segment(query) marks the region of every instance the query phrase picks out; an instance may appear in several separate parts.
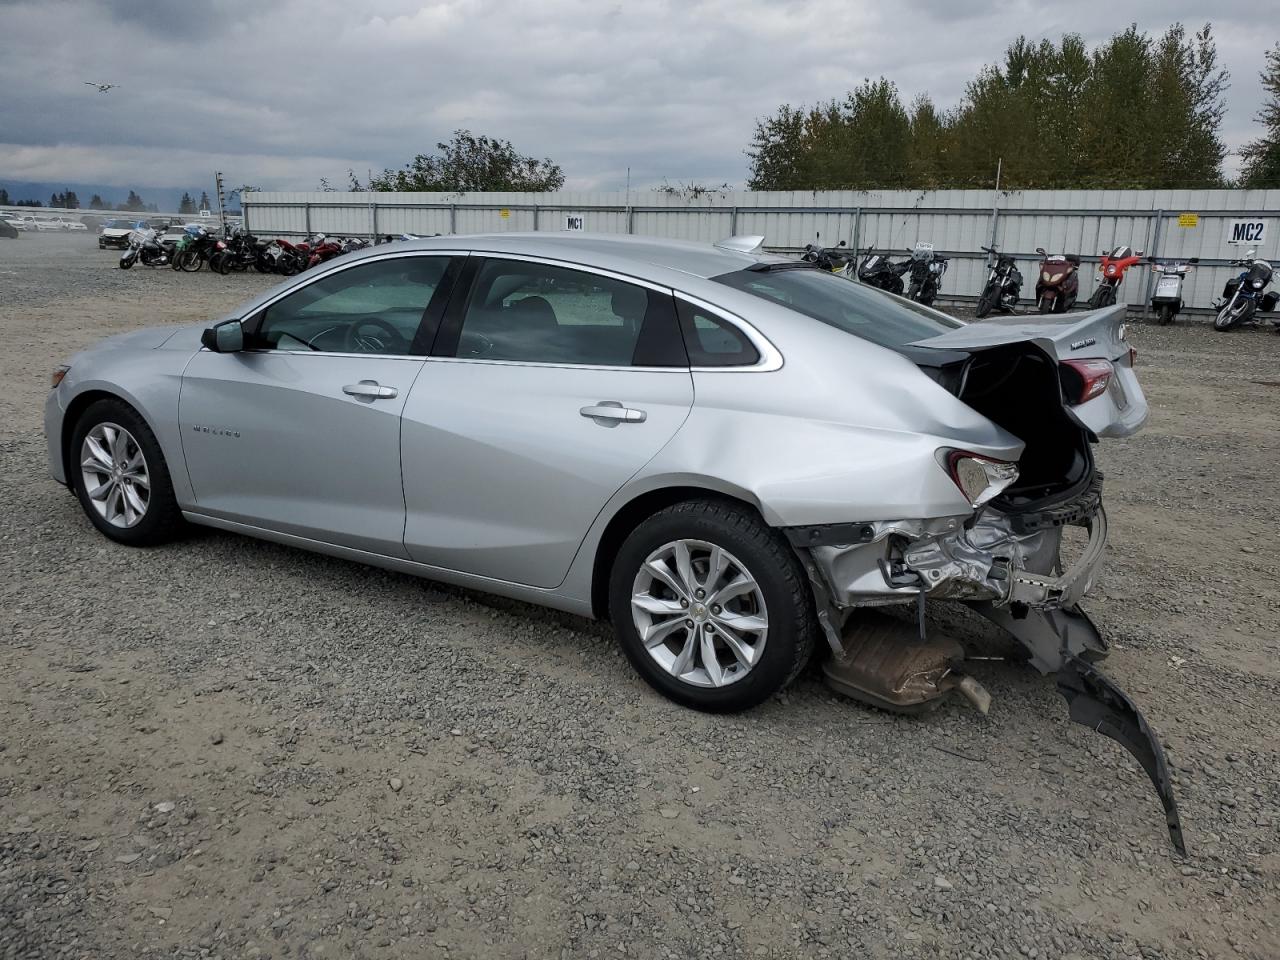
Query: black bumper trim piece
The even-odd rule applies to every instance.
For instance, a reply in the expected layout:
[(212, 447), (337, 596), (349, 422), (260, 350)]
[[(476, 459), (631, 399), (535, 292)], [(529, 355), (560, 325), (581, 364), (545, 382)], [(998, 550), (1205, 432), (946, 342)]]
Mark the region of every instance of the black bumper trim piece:
[(1096, 667), (1079, 657), (1067, 653), (1056, 675), (1058, 690), (1068, 702), (1070, 719), (1114, 740), (1131, 753), (1147, 773), (1156, 790), (1165, 812), (1169, 836), (1178, 853), (1186, 857), (1185, 840), (1164, 752), (1158, 738), (1130, 698)]

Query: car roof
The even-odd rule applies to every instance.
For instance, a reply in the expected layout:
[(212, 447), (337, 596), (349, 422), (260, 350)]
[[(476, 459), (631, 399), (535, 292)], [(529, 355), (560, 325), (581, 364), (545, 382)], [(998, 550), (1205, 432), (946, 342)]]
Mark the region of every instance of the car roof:
[[(520, 255), (562, 260), (587, 266), (613, 270), (657, 281), (665, 280), (660, 274), (670, 271), (701, 278), (708, 278), (743, 269), (761, 262), (772, 262), (785, 259), (762, 251), (746, 252), (704, 242), (673, 240), (651, 237), (566, 231), (443, 236), (395, 243), (394, 250), (413, 250), (462, 249), (480, 253)], [(389, 252), (387, 245), (377, 245), (360, 253), (366, 256)]]

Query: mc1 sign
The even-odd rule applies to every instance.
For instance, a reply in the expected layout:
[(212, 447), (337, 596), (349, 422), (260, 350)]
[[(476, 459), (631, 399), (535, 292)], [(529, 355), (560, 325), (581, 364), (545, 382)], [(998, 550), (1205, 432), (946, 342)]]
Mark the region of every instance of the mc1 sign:
[(1259, 219), (1229, 221), (1227, 226), (1226, 243), (1234, 245), (1259, 246), (1265, 242), (1265, 232), (1268, 221)]

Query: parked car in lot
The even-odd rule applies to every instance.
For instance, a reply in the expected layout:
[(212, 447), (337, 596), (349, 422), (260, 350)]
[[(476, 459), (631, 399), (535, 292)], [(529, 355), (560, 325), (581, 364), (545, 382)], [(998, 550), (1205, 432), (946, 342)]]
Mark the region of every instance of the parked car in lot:
[(17, 232), (25, 232), (33, 228), (24, 218), (22, 215), (13, 213), (0, 213), (0, 220), (2, 220)]
[[(925, 623), (925, 600), (962, 602), (1008, 631), (1040, 671), (1054, 674), (1076, 720), (1117, 738), (1139, 759), (1158, 788), (1175, 844), (1182, 838), (1162, 748), (1136, 708), (1094, 665), (1107, 646), (1079, 604), (1097, 573), (1108, 534), (1092, 443), (1135, 433), (1148, 417), (1120, 307), (1053, 319), (1004, 318), (971, 325), (803, 263), (760, 253), (760, 236), (713, 245), (596, 235), (510, 234), (418, 240), (348, 254), (293, 278), (210, 325), (148, 329), (110, 338), (58, 367), (44, 413), (51, 473), (73, 489), (90, 521), (105, 537), (139, 547), (172, 539), (188, 524), (207, 525), (612, 621), (625, 655), (649, 684), (681, 704), (712, 711), (740, 710), (764, 701), (797, 676), (818, 647), (833, 687), (892, 709), (915, 710), (956, 689), (984, 708), (984, 691), (961, 672), (964, 648)], [(1065, 565), (1059, 548), (1065, 527), (1080, 527), (1088, 543)], [(874, 618), (887, 603), (918, 614), (902, 622)]]
[(116, 218), (107, 221), (101, 229), (98, 239), (98, 245), (101, 250), (109, 247), (124, 248), (128, 246), (130, 233), (136, 230), (146, 229), (146, 222), (139, 220)]
[(0, 217), (0, 237), (16, 239), (19, 235), (19, 231), (17, 227), (7, 219)]
[(33, 218), (35, 227), (38, 232), (54, 232), (63, 230), (64, 228), (61, 222), (52, 218), (37, 217)]

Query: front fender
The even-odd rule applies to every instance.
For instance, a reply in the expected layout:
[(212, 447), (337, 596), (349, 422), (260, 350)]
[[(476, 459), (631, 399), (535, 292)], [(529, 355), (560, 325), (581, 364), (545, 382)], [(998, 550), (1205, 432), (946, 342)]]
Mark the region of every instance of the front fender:
[[(120, 398), (136, 410), (155, 434), (166, 461), (179, 505), (188, 508), (194, 500), (183, 454), (178, 418), (178, 406), (182, 374), (192, 354), (182, 351), (148, 349), (90, 351), (73, 357), (70, 369), (47, 403), (45, 422), (51, 473), (66, 482), (65, 440), (73, 426), (72, 418), (93, 396), (104, 394)], [(55, 457), (59, 471), (55, 472)]]

